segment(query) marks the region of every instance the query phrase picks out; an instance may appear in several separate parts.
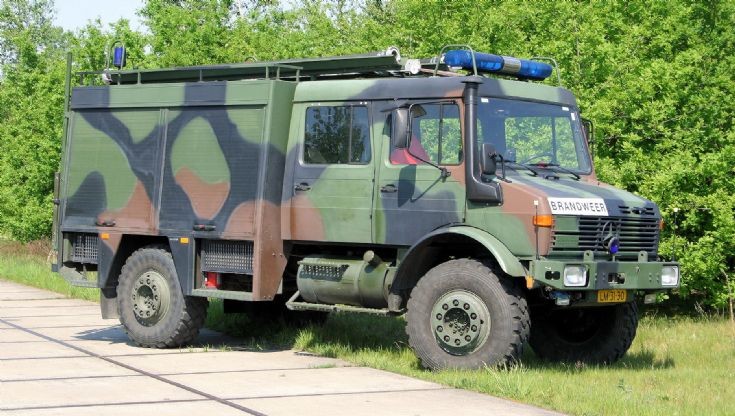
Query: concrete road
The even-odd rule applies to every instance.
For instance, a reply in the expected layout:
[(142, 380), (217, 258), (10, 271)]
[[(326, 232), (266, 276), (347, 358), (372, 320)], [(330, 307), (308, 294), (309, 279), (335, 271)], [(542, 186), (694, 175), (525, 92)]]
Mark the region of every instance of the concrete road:
[(165, 350), (144, 349), (132, 346), (116, 321), (100, 319), (98, 305), (91, 302), (64, 298), (57, 294), (0, 280), (0, 412), (4, 415), (178, 415), (191, 414), (222, 415), (419, 415), (551, 415), (555, 413), (485, 395), (449, 388), (436, 384), (369, 368), (352, 366), (346, 362), (293, 351), (259, 352), (238, 350), (237, 342), (213, 331), (204, 330), (194, 347)]

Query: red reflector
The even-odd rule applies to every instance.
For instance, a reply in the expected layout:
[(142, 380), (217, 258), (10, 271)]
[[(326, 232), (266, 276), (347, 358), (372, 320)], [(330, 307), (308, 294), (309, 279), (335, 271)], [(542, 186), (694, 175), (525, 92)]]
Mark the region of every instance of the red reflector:
[(214, 289), (219, 289), (220, 285), (220, 277), (219, 273), (215, 272), (206, 272), (204, 284), (205, 288)]

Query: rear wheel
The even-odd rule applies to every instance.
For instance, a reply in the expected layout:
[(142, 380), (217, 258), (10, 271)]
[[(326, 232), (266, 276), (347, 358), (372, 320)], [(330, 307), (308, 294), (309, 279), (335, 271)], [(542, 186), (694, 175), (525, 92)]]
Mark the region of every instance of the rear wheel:
[(122, 269), (117, 290), (117, 296), (120, 321), (129, 337), (140, 346), (157, 348), (178, 347), (188, 343), (195, 339), (206, 318), (208, 302), (206, 298), (191, 297), (183, 296), (171, 254), (162, 248), (148, 247), (136, 251), (127, 260)]
[(407, 323), (406, 331), (411, 345), (424, 367), (432, 369), (455, 368), (477, 368), (507, 364), (518, 359), (529, 332), (529, 317), (525, 298), (520, 289), (510, 278), (500, 278), (487, 266), (476, 260), (460, 259), (440, 264), (429, 271), (416, 285), (408, 302)]
[(637, 305), (633, 302), (611, 306), (574, 309), (539, 309), (532, 312), (532, 324), (530, 344), (536, 354), (541, 358), (552, 361), (569, 362), (580, 362), (594, 364), (611, 364), (620, 359), (629, 349), (636, 334), (638, 320)]

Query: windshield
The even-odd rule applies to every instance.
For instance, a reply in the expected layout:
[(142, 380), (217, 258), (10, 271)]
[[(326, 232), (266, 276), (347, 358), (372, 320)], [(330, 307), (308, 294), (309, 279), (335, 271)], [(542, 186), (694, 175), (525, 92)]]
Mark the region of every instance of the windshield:
[(586, 174), (591, 172), (591, 164), (582, 132), (579, 116), (574, 108), (559, 105), (545, 104), (526, 101), (481, 97), (478, 114), (478, 143), (492, 143), (498, 153), (502, 154), (506, 161), (526, 164), (557, 165), (575, 172)]

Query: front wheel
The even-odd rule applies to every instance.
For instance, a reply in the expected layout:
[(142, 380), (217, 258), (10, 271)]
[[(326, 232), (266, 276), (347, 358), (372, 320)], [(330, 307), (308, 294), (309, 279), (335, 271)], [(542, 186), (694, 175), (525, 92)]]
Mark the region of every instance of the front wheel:
[(120, 321), (129, 337), (137, 344), (144, 347), (164, 348), (181, 346), (190, 342), (196, 337), (206, 318), (208, 302), (206, 298), (188, 297), (183, 295), (171, 255), (168, 251), (155, 247), (147, 247), (138, 250), (129, 257), (122, 269), (117, 290), (117, 296)]
[(534, 309), (532, 313), (533, 325), (530, 338), (530, 344), (535, 353), (542, 359), (561, 362), (600, 364), (610, 364), (620, 359), (629, 349), (636, 334), (638, 319), (637, 307), (634, 301), (613, 306), (572, 309)]
[(447, 261), (431, 269), (418, 283), (412, 292), (408, 304), (406, 332), (411, 346), (425, 367), (431, 369), (457, 368), (470, 369), (507, 364), (520, 358), (524, 342), (528, 339), (530, 321), (526, 301), (520, 288), (509, 278), (500, 278), (486, 265), (478, 261), (469, 259)]

